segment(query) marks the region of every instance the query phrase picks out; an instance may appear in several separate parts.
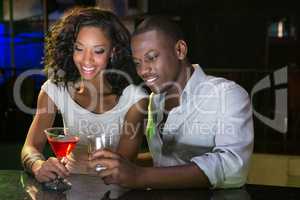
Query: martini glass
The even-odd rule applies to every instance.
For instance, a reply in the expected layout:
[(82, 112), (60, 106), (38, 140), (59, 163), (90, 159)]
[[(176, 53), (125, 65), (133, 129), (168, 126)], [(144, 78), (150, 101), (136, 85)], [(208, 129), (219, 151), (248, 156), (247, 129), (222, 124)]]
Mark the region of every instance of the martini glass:
[[(62, 162), (65, 157), (73, 150), (79, 140), (79, 137), (71, 133), (70, 133), (68, 128), (58, 127), (52, 127), (54, 128), (49, 128), (44, 131), (47, 137), (49, 143), (58, 160)], [(43, 185), (45, 189), (55, 191), (65, 191), (71, 189), (71, 183), (65, 179), (58, 176), (53, 181), (47, 182), (46, 181)]]

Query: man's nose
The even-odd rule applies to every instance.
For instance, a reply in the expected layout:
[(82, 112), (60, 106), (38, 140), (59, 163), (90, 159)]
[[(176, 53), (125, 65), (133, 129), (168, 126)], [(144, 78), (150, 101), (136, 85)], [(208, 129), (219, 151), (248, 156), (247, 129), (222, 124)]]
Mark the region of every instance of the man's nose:
[(139, 68), (138, 70), (138, 74), (142, 77), (148, 76), (146, 75), (149, 74), (152, 70), (151, 65), (149, 63), (145, 62), (143, 62)]

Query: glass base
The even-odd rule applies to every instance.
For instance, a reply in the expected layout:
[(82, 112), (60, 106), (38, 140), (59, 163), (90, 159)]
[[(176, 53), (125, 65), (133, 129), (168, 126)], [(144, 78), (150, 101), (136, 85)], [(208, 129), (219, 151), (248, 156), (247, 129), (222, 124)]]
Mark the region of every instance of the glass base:
[(61, 178), (59, 178), (52, 181), (43, 183), (42, 182), (42, 186), (44, 190), (49, 191), (63, 192), (71, 189), (72, 185), (70, 182), (65, 179)]

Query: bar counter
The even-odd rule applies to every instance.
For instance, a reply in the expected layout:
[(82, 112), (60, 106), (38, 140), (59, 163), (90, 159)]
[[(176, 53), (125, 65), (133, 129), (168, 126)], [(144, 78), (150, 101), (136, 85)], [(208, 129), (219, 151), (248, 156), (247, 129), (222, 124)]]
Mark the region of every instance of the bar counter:
[[(300, 200), (300, 188), (271, 186), (255, 185), (248, 184), (243, 187), (238, 189), (226, 189), (210, 190), (194, 189), (172, 190), (133, 190), (129, 191), (117, 199), (124, 200), (194, 200), (198, 199), (205, 200), (263, 200), (267, 199), (274, 200)], [(34, 199), (39, 200), (61, 200), (70, 199), (66, 193), (48, 192), (43, 190), (40, 184), (24, 172), (15, 170), (0, 170), (0, 200), (30, 200)], [(98, 191), (94, 192), (103, 193), (102, 200), (108, 199), (108, 192)], [(92, 194), (89, 192), (83, 200), (87, 200), (94, 199), (88, 196)], [(77, 194), (81, 196), (85, 194)], [(72, 188), (71, 190), (67, 192), (72, 192)]]

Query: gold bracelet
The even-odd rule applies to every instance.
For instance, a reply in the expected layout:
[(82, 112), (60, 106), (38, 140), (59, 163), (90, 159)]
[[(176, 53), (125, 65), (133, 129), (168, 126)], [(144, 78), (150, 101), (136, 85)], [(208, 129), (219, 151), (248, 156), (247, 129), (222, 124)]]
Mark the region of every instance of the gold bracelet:
[(45, 157), (42, 154), (38, 153), (34, 153), (32, 154), (28, 154), (24, 156), (22, 164), (23, 164), (23, 166), (24, 170), (32, 174), (33, 174), (32, 169), (33, 164), (37, 161), (40, 160), (41, 160), (45, 161)]

